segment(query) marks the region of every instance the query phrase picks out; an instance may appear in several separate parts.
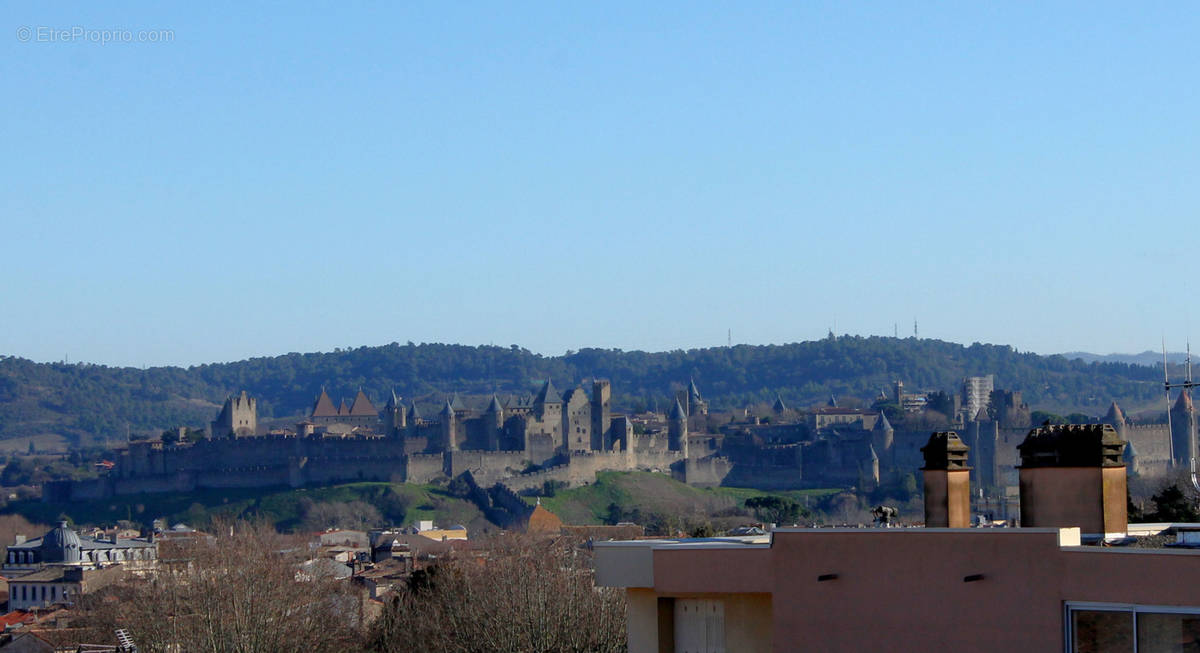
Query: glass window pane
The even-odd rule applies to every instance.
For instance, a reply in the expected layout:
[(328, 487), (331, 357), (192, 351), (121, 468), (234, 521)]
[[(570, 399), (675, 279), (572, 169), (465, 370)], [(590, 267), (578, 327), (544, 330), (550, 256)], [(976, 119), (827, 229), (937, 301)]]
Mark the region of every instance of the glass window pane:
[(1138, 613), (1138, 653), (1169, 653), (1200, 652), (1200, 614)]
[(1094, 611), (1081, 610), (1072, 612), (1072, 652), (1077, 653), (1134, 653), (1133, 633), (1133, 616), (1132, 612), (1112, 611)]

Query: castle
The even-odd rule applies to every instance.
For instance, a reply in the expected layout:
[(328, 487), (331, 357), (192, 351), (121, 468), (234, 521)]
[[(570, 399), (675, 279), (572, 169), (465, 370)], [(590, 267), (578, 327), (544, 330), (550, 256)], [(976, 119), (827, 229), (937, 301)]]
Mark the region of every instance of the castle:
[(476, 484), (490, 486), (500, 482), (515, 493), (553, 481), (575, 484), (592, 482), (598, 470), (664, 470), (683, 480), (688, 477), (688, 415), (678, 402), (664, 424), (636, 428), (631, 416), (611, 414), (611, 384), (605, 380), (593, 381), (590, 396), (580, 384), (561, 394), (549, 379), (535, 396), (514, 396), (502, 401), (494, 394), (482, 412), (469, 407), (456, 395), (447, 399), (435, 420), (423, 420), (415, 403), (405, 406), (393, 392), (383, 410), (379, 412), (361, 389), (353, 402), (336, 407), (323, 388), (310, 414), (293, 432), (258, 435), (249, 427), (256, 424), (255, 401), (244, 393), (227, 399), (207, 439), (195, 442), (134, 441), (117, 454), (113, 471), (96, 480), (60, 481), (46, 484), (43, 495), (47, 501), (84, 500), (146, 492), (187, 491), (205, 488), (288, 486), (364, 480), (425, 483), (469, 473)]
[[(879, 410), (839, 407), (832, 397), (828, 405), (806, 411), (791, 410), (778, 396), (771, 407), (713, 414), (693, 381), (675, 395), (666, 414), (614, 415), (611, 406), (612, 389), (608, 380), (593, 380), (589, 391), (577, 384), (562, 393), (547, 379), (536, 394), (488, 398), (485, 405), (470, 405), (456, 394), (446, 397), (433, 419), (424, 418), (414, 401), (404, 402), (393, 391), (380, 411), (360, 388), (353, 400), (336, 406), (324, 388), (316, 398), (309, 416), (291, 431), (257, 435), (256, 401), (244, 391), (227, 399), (212, 427), (210, 438), (195, 442), (135, 441), (117, 455), (114, 470), (97, 480), (49, 482), (43, 494), (47, 500), (84, 500), (143, 492), (186, 491), (202, 488), (286, 486), (365, 480), (424, 483), (468, 474), (480, 486), (500, 485), (514, 493), (534, 490), (549, 481), (578, 485), (594, 482), (596, 472), (610, 470), (655, 470), (696, 486), (727, 485), (779, 489), (814, 487), (852, 487), (871, 489), (920, 468), (928, 428), (895, 428)], [(972, 384), (964, 384), (964, 402), (955, 398), (946, 413), (960, 414), (962, 438), (975, 454), (971, 482), (997, 496), (1017, 496), (1019, 445), (1030, 427), (1030, 411), (1018, 392), (993, 390), (986, 405)], [(1172, 409), (1172, 424), (1132, 424), (1114, 402), (1104, 418), (1129, 445), (1124, 452), (1131, 472), (1153, 475), (1188, 464), (1191, 397), (1184, 391)], [(920, 410), (922, 405), (896, 383), (896, 404)], [(973, 417), (966, 406), (979, 405)]]

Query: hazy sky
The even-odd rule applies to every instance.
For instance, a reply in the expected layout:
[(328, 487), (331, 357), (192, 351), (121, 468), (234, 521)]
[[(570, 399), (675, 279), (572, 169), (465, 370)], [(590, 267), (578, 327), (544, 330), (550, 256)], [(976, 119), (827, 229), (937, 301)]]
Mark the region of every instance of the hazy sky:
[(778, 3), (736, 7), (691, 3), (430, 3), (425, 5), (250, 3), (8, 3), (0, 11), (0, 228), (0, 354), (130, 365), (186, 364), (411, 340), (524, 346), (549, 355), (589, 346), (663, 350), (740, 343), (788, 343), (837, 333), (910, 335), (916, 317), (922, 337), (1010, 344), (1023, 351), (1129, 351), (1182, 346), (1190, 328), (1192, 236), (1200, 201), (1200, 14), (1192, 3)]

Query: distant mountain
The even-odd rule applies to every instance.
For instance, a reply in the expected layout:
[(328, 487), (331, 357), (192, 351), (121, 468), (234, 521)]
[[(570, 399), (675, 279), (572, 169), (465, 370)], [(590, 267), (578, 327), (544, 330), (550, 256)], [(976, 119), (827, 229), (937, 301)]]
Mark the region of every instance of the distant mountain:
[[(1094, 362), (1121, 363), (1154, 367), (1162, 365), (1164, 353), (1148, 350), (1137, 354), (1110, 354), (1102, 355), (1085, 352), (1068, 352), (1060, 355), (1068, 359), (1079, 359), (1089, 363)], [(1176, 364), (1184, 364), (1187, 356), (1185, 352), (1168, 352), (1166, 356), (1169, 363)]]
[(1146, 406), (1160, 398), (1161, 372), (1149, 366), (1119, 362), (1096, 362), (1019, 352), (1008, 346), (983, 344), (964, 345), (928, 339), (843, 336), (783, 345), (721, 347), (657, 352), (588, 349), (549, 358), (518, 347), (398, 343), (322, 353), (296, 353), (195, 367), (119, 368), (85, 364), (38, 363), (14, 357), (0, 357), (0, 438), (55, 433), (73, 440), (124, 438), (127, 432), (155, 432), (177, 425), (202, 426), (212, 419), (225, 396), (244, 389), (257, 398), (261, 418), (306, 415), (322, 386), (337, 400), (362, 388), (378, 406), (393, 389), (402, 396), (435, 401), (450, 391), (478, 395), (530, 392), (549, 376), (562, 389), (593, 377), (612, 379), (615, 411), (664, 407), (673, 390), (693, 378), (715, 409), (772, 401), (778, 393), (788, 405), (803, 407), (823, 403), (831, 396), (871, 401), (900, 379), (908, 390), (958, 390), (965, 375), (994, 374), (997, 387), (1020, 390), (1031, 406), (1065, 414), (1078, 411), (1099, 416), (1113, 398), (1128, 407)]

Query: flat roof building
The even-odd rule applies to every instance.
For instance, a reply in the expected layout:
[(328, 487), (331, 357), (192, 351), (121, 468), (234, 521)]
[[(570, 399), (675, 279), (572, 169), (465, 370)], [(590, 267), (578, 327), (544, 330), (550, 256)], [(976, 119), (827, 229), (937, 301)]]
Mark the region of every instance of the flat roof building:
[[(626, 588), (629, 653), (661, 652), (876, 651), (1116, 652), (1183, 651), (1200, 649), (1200, 547), (1194, 528), (1182, 524), (1126, 525), (1122, 482), (1118, 509), (1112, 487), (1123, 444), (1110, 429), (1094, 425), (1035, 429), (1023, 451), (1030, 474), (1022, 477), (1022, 512), (1031, 511), (1045, 528), (851, 528), (779, 529), (764, 536), (595, 543), (597, 585)], [(941, 494), (931, 509), (957, 523), (954, 495), (969, 491), (964, 481), (941, 478), (965, 473), (965, 448), (953, 433), (938, 433), (926, 448), (926, 470), (936, 472)], [(1063, 495), (1067, 479), (1084, 480)], [(1078, 525), (1068, 525), (1071, 510), (1078, 510)]]

